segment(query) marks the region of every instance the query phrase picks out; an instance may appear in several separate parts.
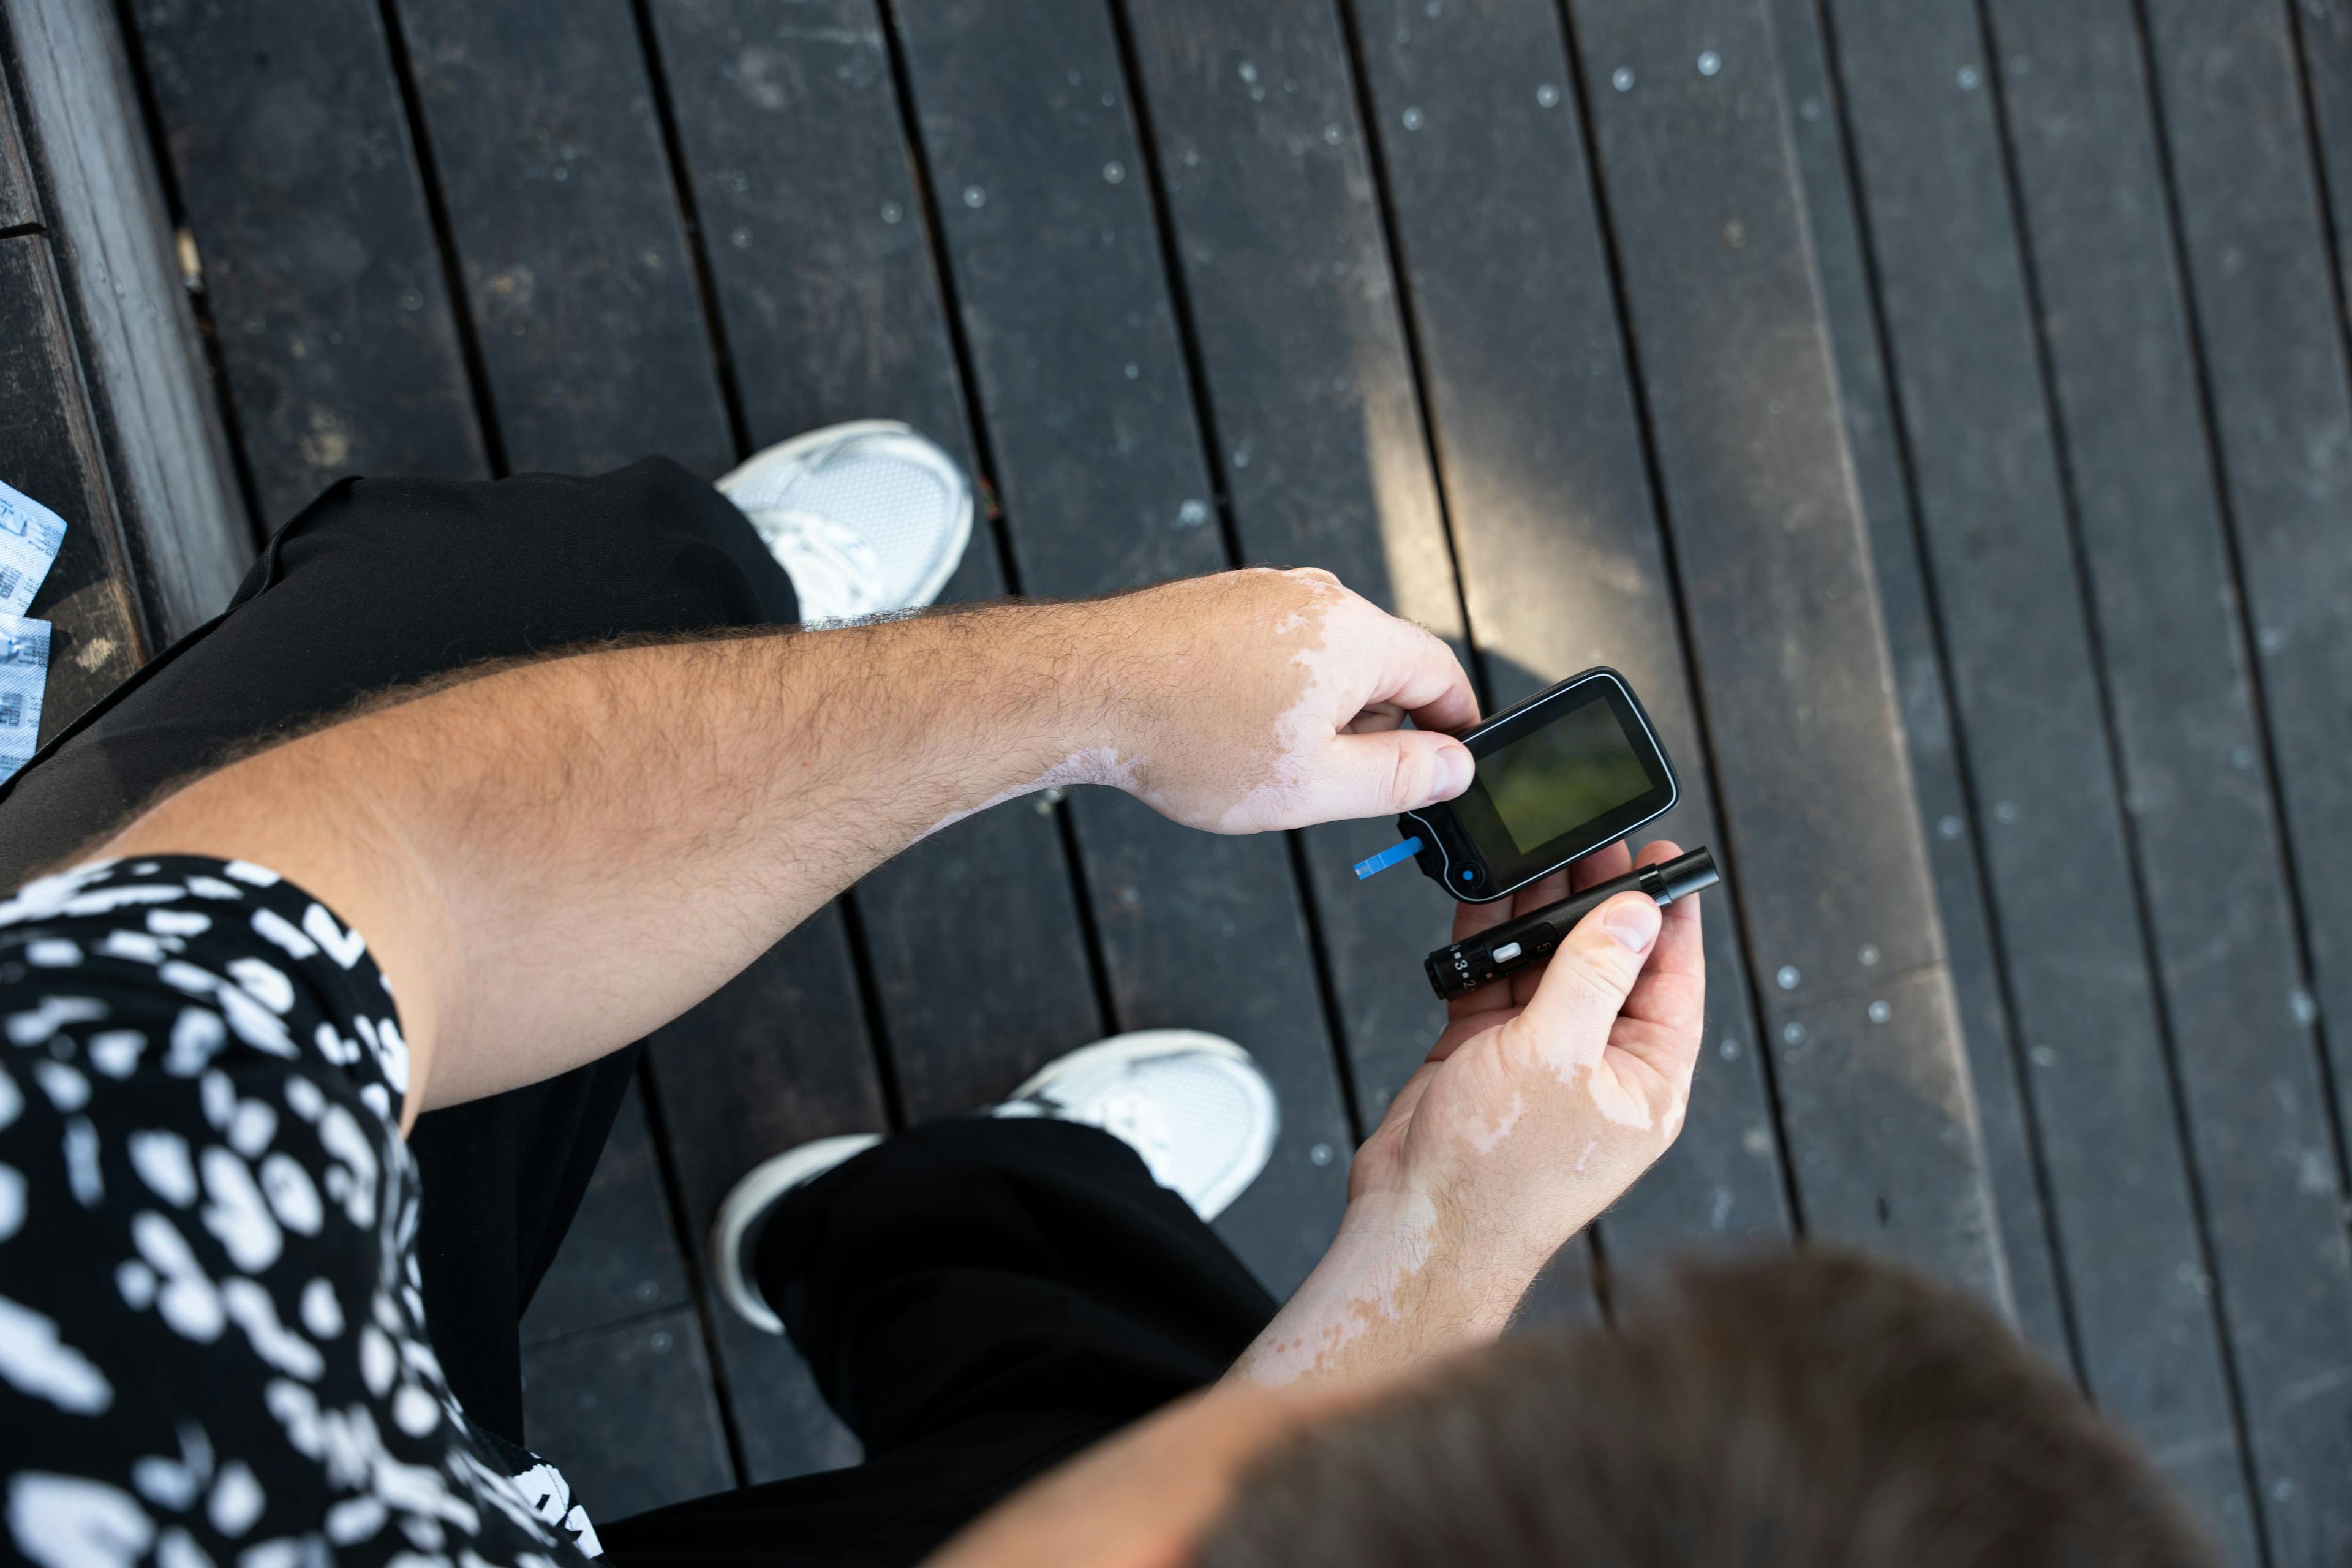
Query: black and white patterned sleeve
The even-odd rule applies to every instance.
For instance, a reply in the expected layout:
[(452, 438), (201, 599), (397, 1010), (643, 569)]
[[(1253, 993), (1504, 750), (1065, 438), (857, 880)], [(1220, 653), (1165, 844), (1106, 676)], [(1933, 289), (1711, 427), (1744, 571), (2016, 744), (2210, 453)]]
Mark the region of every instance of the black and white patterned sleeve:
[(415, 1251), (418, 1178), (397, 1128), (408, 1058), (391, 994), (361, 939), (318, 901), (264, 868), (203, 858), (162, 858), (91, 865), (37, 881), (0, 903), (0, 1545), (37, 1563), (281, 1568), (335, 1562), (562, 1563), (595, 1552), (594, 1534), (551, 1469), (516, 1480), (517, 1453), (470, 1426), (446, 1386), (425, 1331)]

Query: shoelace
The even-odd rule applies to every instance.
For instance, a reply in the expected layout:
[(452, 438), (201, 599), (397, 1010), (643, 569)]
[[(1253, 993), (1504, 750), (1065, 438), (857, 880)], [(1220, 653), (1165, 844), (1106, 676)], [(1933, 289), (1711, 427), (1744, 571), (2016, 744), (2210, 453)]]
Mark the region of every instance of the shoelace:
[(826, 618), (846, 618), (880, 609), (883, 565), (869, 543), (854, 530), (835, 520), (811, 512), (782, 510), (753, 512), (752, 521), (772, 550), (786, 565), (807, 616), (807, 605), (819, 606)]
[(1151, 1100), (1142, 1094), (1115, 1092), (1089, 1107), (1078, 1108), (1037, 1092), (999, 1108), (997, 1114), (1031, 1115), (1092, 1125), (1115, 1136), (1138, 1152), (1157, 1182), (1170, 1185), (1178, 1150), (1175, 1138)]
[(1117, 1094), (1099, 1106), (1097, 1125), (1139, 1151), (1157, 1178), (1164, 1173), (1163, 1165), (1176, 1152), (1175, 1139), (1150, 1100), (1139, 1095)]

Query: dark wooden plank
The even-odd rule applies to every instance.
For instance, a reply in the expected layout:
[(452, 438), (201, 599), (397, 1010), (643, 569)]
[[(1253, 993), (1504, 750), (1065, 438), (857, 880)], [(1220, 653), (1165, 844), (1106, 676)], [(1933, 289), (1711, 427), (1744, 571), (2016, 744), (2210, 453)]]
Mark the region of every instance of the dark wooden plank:
[(2024, 1108), (2023, 1068), (2009, 1016), (1956, 742), (1948, 687), (1894, 422), (1841, 127), (1843, 118), (1824, 53), (1816, 0), (1773, 0), (1777, 51), (1788, 99), (1795, 108), (1791, 129), (1840, 391), (1843, 423), (1869, 537), (1882, 621), (1891, 657), (1919, 820), (1929, 826), (1927, 843), (1958, 1014), (1965, 1041), (2019, 1329), (2052, 1363), (2073, 1371), (2074, 1360), (2040, 1171), (2038, 1145)]
[(137, 0), (131, 10), (184, 206), (197, 247), (241, 440), (266, 527), (283, 522), (329, 483), (346, 473), (479, 479), (489, 472), (380, 9), (371, 0)]
[[(1930, 1088), (1908, 1078), (1904, 1064), (1943, 1048), (1958, 1031), (1948, 980), (1933, 967), (1889, 975), (1885, 983), (1802, 1004), (1774, 1017), (1784, 1117), (1794, 1126), (1850, 1114), (1853, 1101), (1842, 1087), (1853, 1079), (1883, 1079), (1903, 1091), (1880, 1096), (1868, 1110), (1848, 1121), (1846, 1147), (1800, 1137), (1790, 1141), (1800, 1194), (1827, 1191), (1850, 1205), (1863, 1197), (1838, 1167), (1853, 1162), (1871, 1169), (1896, 1166), (1930, 1150), (1963, 1168), (1977, 1162), (1965, 1079), (1943, 1079)], [(1934, 1189), (1900, 1190), (1887, 1184), (1867, 1196), (1867, 1205), (1823, 1216), (1820, 1228), (1853, 1240), (1870, 1241), (1874, 1228), (1888, 1238), (1924, 1224), (1949, 1224), (1937, 1206), (1919, 1215), (1904, 1213), (1906, 1203), (1943, 1203)]]
[[(1048, 1045), (1065, 1049), (1097, 1032), (1066, 880), (1051, 826), (996, 813), (942, 837), (872, 879), (862, 891), (883, 981), (885, 1000), (909, 995), (931, 1009), (929, 1019), (905, 1019), (906, 1035), (925, 1056), (949, 1060), (991, 998), (1011, 1016), (990, 1032), (1034, 1050), (1044, 1013)], [(809, 1136), (881, 1122), (880, 1096), (839, 910), (828, 910), (663, 1038), (711, 1039), (754, 1058), (719, 1079), (676, 1045), (656, 1046), (651, 1064), (689, 1230), (701, 1235), (729, 1184), (755, 1161)], [(709, 223), (729, 239), (710, 257), (722, 306), (740, 330), (748, 420), (756, 441), (774, 439), (836, 418), (886, 412), (938, 421), (895, 396), (905, 385), (822, 385), (802, 374), (820, 332), (841, 333), (838, 314), (814, 320), (775, 305), (777, 282), (755, 245), (732, 243), (763, 221), (808, 223), (824, 205), (793, 209), (793, 199), (814, 193), (810, 169), (838, 163), (839, 151), (763, 139), (776, 125), (743, 119), (740, 90), (714, 90), (710, 79), (803, 39), (742, 15), (708, 7), (664, 6), (656, 21), (681, 108), (680, 127), (698, 199), (718, 203)], [(856, 1444), (824, 1407), (791, 1347), (713, 1310), (719, 1356), (749, 1479), (761, 1480), (855, 1460)], [(963, 906), (940, 897), (949, 877), (924, 875), (926, 856), (937, 870), (1003, 884), (1003, 908), (1024, 885), (1063, 899), (1057, 925), (1049, 903), (1032, 931), (1028, 952), (1007, 951), (996, 979), (1031, 977), (1034, 985), (943, 986), (940, 955), (972, 946), (960, 920), (951, 942), (938, 928)], [(571, 332), (569, 349), (582, 363), (634, 357), (638, 348), (608, 322), (584, 321)], [(682, 354), (639, 370), (679, 389), (683, 407), (701, 408), (709, 365)], [(585, 467), (616, 430), (602, 425), (581, 442), (539, 459)], [(635, 48), (610, 26), (574, 41), (574, 50)], [(572, 61), (582, 78), (610, 79), (633, 68), (599, 57)], [(959, 585), (982, 595), (995, 589), (986, 548)], [(631, 223), (668, 230), (672, 216), (640, 200)], [(857, 298), (881, 316), (901, 296), (867, 291)], [(893, 119), (886, 122), (905, 180), (904, 146)], [(722, 438), (716, 430), (693, 434), (695, 445), (714, 448)], [(746, 1080), (771, 1086), (752, 1101), (740, 1092)], [(761, 210), (726, 210), (733, 197), (765, 205)], [(495, 57), (484, 54), (472, 68), (497, 76)], [(528, 462), (509, 425), (509, 453)], [(1006, 924), (1008, 949), (1024, 934)], [(638, 169), (639, 194), (655, 179)], [(484, 182), (521, 178), (509, 169)]]
[[(2332, 1064), (2339, 1131), (2352, 1131), (2352, 770), (2346, 767), (2343, 738), (2352, 721), (2352, 395), (2347, 394), (2344, 323), (2329, 296), (2330, 237), (2312, 174), (2285, 7), (2230, 3), (2196, 8), (2159, 3), (2147, 9), (2161, 129), (2172, 174), (2188, 279), (2269, 739), (2294, 864), (2314, 994), (2303, 1010), (2322, 1026)], [(2302, 28), (2337, 219), (2333, 237), (2339, 268), (2352, 241), (2344, 205), (2352, 201), (2352, 146), (2342, 121), (2352, 99), (2352, 20), (2336, 7), (2303, 9)]]
[(1598, 1274), (1590, 1231), (1566, 1243), (1539, 1272), (1518, 1304), (1508, 1326), (1511, 1331), (1538, 1331), (1562, 1325), (1589, 1325), (1603, 1321)]
[(2324, 4), (2305, 6), (2291, 22), (2310, 106), (2326, 234), (2336, 275), (2339, 301), (2352, 296), (2352, 9)]
[[(525, 15), (434, 0), (403, 1), (402, 20), (489, 378), (506, 455), (512, 466), (585, 472), (657, 451), (711, 475), (735, 453), (634, 15), (624, 0), (572, 11), (554, 43)], [(649, 1055), (649, 1110), (677, 1175), (687, 1233), (699, 1238), (731, 1182), (772, 1147), (740, 1082), (674, 1047), (675, 1038), (754, 1040), (779, 1053), (807, 1009), (856, 994), (839, 910), (829, 907), (696, 1011), (661, 1034)], [(842, 1438), (786, 1344), (753, 1331), (711, 1303), (727, 1405), (752, 1480), (822, 1467), (838, 1454)], [(836, 1113), (854, 1119), (873, 1103), (871, 1050), (855, 1012), (842, 1048), (866, 1078), (866, 1090)], [(823, 1081), (830, 1061), (816, 1050), (807, 1075)], [(697, 1280), (709, 1300), (698, 1245)], [(679, 1376), (703, 1363), (677, 1363)]]
[[(705, 232), (717, 303), (738, 363), (745, 418), (755, 446), (848, 418), (891, 417), (909, 423), (968, 460), (969, 428), (885, 37), (872, 0), (824, 0), (781, 8), (760, 0), (653, 0), (652, 10), (693, 198)], [(1003, 592), (994, 555), (977, 536), (950, 598), (978, 597)]]
[(2034, 1066), (2034, 1095), (2085, 1378), (2094, 1397), (2137, 1431), (2245, 1562), (2255, 1552), (2225, 1368), (2146, 949), (2102, 696), (2048, 415), (1979, 20), (1966, 1), (1841, 0), (1831, 10), (1917, 499), (1974, 791), (2019, 1034)]
[[(912, 847), (858, 883), (854, 894), (893, 1068), (911, 1121), (967, 1113), (997, 1103), (1045, 1062), (1109, 1034), (1089, 968), (1067, 854), (1049, 801), (1024, 799), (972, 818)], [(982, 929), (974, 930), (974, 912), (986, 911)]]
[[(1580, 0), (1570, 13), (1604, 202), (1616, 243), (1646, 418), (1672, 534), (1706, 733), (1718, 765), (1725, 840), (1741, 870), (1734, 887), (1772, 1048), (1811, 1013), (1906, 979), (1946, 986), (1934, 899), (1912, 802), (1862, 522), (1853, 497), (1765, 16), (1739, 1)], [(1958, 1031), (1930, 1010), (1918, 1028), (1864, 1035), (1856, 1054), (1780, 1055), (1777, 1083), (1801, 1218), (1807, 1230), (1885, 1247), (1998, 1303), (2008, 1297)], [(1885, 1119), (1951, 1125), (1953, 1134), (1886, 1141), (1872, 1131)]]
[(0, 230), (12, 230), (39, 223), (41, 215), (26, 157), (15, 104), (4, 73), (0, 73)]
[[(1213, 506), (1114, 33), (1100, 5), (1059, 0), (1006, 8), (970, 3), (897, 8), (924, 145), (1021, 582), (1032, 593), (1089, 594), (1226, 565)], [(1285, 1125), (1272, 1167), (1220, 1222), (1220, 1230), (1276, 1291), (1287, 1292), (1321, 1253), (1341, 1208), (1349, 1133), (1296, 885), (1281, 837), (1227, 838), (1188, 832), (1110, 792), (1081, 791), (1069, 803), (1120, 1027), (1189, 1026), (1229, 1035), (1257, 1056), (1281, 1095)], [(907, 1084), (908, 1111), (920, 1114), (916, 1085)]]
[(803, 925), (718, 994), (656, 1034), (648, 1051), (656, 1114), (667, 1128), (688, 1232), (695, 1240), (693, 1267), (706, 1291), (748, 1483), (856, 1462), (858, 1446), (828, 1410), (789, 1341), (754, 1330), (709, 1293), (709, 1262), (702, 1241), (728, 1189), (757, 1163), (806, 1141), (842, 1132), (883, 1130), (886, 1124), (870, 1043), (838, 911), (829, 908)]
[(1352, 1140), (1338, 1081), (1333, 1045), (1319, 1004), (1297, 886), (1279, 837), (1213, 837), (1172, 825), (1125, 795), (1087, 790), (1071, 801), (1119, 1024), (1123, 1028), (1201, 1027), (1248, 1047), (1275, 1088), (1281, 1109), (1281, 1133), (1267, 1171), (1214, 1223), (1219, 1233), (1278, 1298), (1293, 1290), (1329, 1245), (1342, 1212)]
[(525, 1344), (567, 1337), (657, 1311), (692, 1305), (687, 1266), (681, 1258), (640, 1089), (631, 1085), (569, 1233), (522, 1321), (521, 1334)]
[[(2258, 726), (2250, 711), (2234, 596), (2157, 599), (2138, 578), (2151, 563), (2118, 548), (2125, 591), (2147, 594), (2146, 615), (2194, 616), (2168, 631), (2197, 643), (2147, 639), (2148, 729), (2165, 700), (2194, 707), (2172, 722), (2200, 744), (2135, 795), (2161, 947), (2165, 949), (2189, 1105), (2273, 1562), (2316, 1563), (2352, 1556), (2352, 1508), (2339, 1479), (2352, 1465), (2351, 1291), (2342, 1228), (2323, 1216), (2342, 1207), (2340, 1144), (2331, 1149), (2312, 1024), (2322, 1016), (2296, 967)], [(2352, 435), (2319, 215), (2285, 7), (2147, 8), (2220, 448), (2236, 531), (2312, 950), (2321, 979), (2351, 1003), (2352, 897), (2327, 879), (2352, 861), (2327, 836), (2352, 823), (2342, 751), (2293, 731), (2305, 722), (2345, 724), (2352, 631), (2345, 615), (2352, 563), (2342, 503), (2352, 488), (2341, 450)], [(2228, 554), (2199, 536), (2168, 544), (2176, 574), (2225, 573)], [(2192, 396), (2177, 298), (2169, 295), (2179, 394)], [(2213, 531), (2210, 485), (2187, 492)], [(2160, 844), (2176, 862), (2160, 886), (2152, 861)], [(2152, 464), (2154, 452), (2127, 447), (2114, 462)], [(2347, 1013), (2334, 1014), (2340, 1069)], [(2208, 658), (2193, 670), (2174, 658), (2199, 650)]]
[(655, 1507), (726, 1489), (735, 1484), (714, 1407), (691, 1396), (710, 1376), (691, 1310), (680, 1310), (577, 1336), (527, 1345), (523, 1356), (526, 1432), (531, 1447), (562, 1471), (593, 1521), (607, 1522)]
[(2316, 1037), (2294, 1005), (2305, 993), (2281, 839), (2171, 238), (2138, 31), (2129, 0), (2051, 7), (1993, 0), (2006, 107), (2134, 836), (2214, 1267), (2272, 1563), (2318, 1564), (2352, 1560), (2352, 1259)]
[(146, 646), (129, 585), (113, 500), (91, 428), (89, 411), (46, 237), (31, 233), (0, 242), (0, 479), (53, 510), (68, 524), (64, 544), (29, 610), (33, 617), (52, 622), (51, 665), (47, 679), (39, 738), (46, 742), (140, 666)]
[(590, 0), (567, 7), (559, 28), (532, 10), (449, 0), (400, 0), (399, 10), (435, 167), (444, 194), (509, 468), (596, 472), (657, 452), (713, 478), (734, 456), (634, 16), (627, 0)]
[(98, 439), (120, 521), (132, 594), (152, 641), (171, 641), (224, 605), (253, 552), (252, 537), (197, 350), (194, 319), (174, 257), (173, 237), (111, 7), (68, 0), (20, 0), (0, 14), (24, 130), (35, 167)]
[[(1715, 820), (1709, 763), (1696, 717), (1654, 502), (1647, 479), (1572, 79), (1556, 7), (1544, 0), (1458, 0), (1433, 19), (1416, 0), (1387, 0), (1356, 14), (1473, 636), (1498, 705), (1597, 663), (1623, 669), (1642, 694), (1683, 774), (1685, 797), (1661, 831), (1730, 858)], [(1785, 1236), (1790, 1226), (1734, 900), (1717, 897), (1704, 904), (1711, 1005), (1683, 1138), (1600, 1225), (1612, 1260), (1686, 1240)]]
[[(1218, 447), (1211, 459), (1244, 562), (1326, 567), (1367, 598), (1441, 635), (1469, 662), (1460, 601), (1339, 16), (1329, 6), (1275, 8), (1228, 0), (1139, 0), (1129, 11), (1140, 80)], [(1304, 864), (1364, 1123), (1372, 1124), (1433, 1043), (1444, 1018), (1421, 973), (1421, 959), (1445, 933), (1451, 902), (1423, 878), (1358, 883), (1351, 865), (1391, 837), (1381, 823), (1322, 825), (1301, 834)]]
[[(969, 428), (883, 33), (871, 0), (842, 0), (782, 12), (757, 0), (661, 0), (653, 10), (692, 195), (711, 244), (709, 260), (754, 445), (845, 419), (887, 415), (913, 424), (973, 468)], [(1103, 1034), (1061, 832), (1031, 802), (971, 818), (917, 846), (866, 878), (855, 893), (887, 1037), (919, 1114), (956, 1113), (998, 1099), (1045, 1060)], [(982, 524), (944, 596), (950, 600), (997, 597), (1006, 583), (995, 531)]]

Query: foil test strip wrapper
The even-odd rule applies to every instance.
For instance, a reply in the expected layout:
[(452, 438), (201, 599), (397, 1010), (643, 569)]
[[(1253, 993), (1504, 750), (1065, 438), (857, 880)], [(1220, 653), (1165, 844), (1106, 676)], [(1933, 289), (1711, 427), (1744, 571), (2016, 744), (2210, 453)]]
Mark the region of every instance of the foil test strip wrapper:
[(0, 616), (21, 616), (26, 614), (62, 546), (67, 525), (55, 512), (0, 482)]
[(29, 760), (37, 747), (50, 652), (51, 626), (47, 621), (0, 615), (0, 780), (5, 780)]
[(50, 624), (26, 616), (62, 546), (67, 525), (53, 510), (0, 482), (0, 781), (11, 776), (29, 760), (37, 745), (52, 638)]

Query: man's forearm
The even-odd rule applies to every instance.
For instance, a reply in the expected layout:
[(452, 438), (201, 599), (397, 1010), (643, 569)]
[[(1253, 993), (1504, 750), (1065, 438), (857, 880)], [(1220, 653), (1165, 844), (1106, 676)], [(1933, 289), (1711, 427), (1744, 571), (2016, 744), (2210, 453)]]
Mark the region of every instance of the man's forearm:
[(360, 715), (223, 769), (162, 802), (104, 847), (110, 854), (184, 852), (256, 860), (301, 882), (363, 931), (394, 986), (419, 1072), (408, 1112), (537, 1080), (636, 1038), (705, 996), (825, 900), (914, 838), (987, 805), (1054, 782), (1117, 784), (1181, 824), (1240, 833), (1408, 810), (1460, 794), (1472, 775), (1466, 749), (1444, 733), (1476, 716), (1466, 678), (1442, 642), (1369, 605), (1323, 572), (1253, 570), (1188, 580), (1099, 601), (982, 606), (874, 625), (604, 649), (503, 670)]
[(865, 871), (940, 823), (1049, 781), (1080, 779), (1116, 753), (1107, 607), (1095, 605), (998, 605), (835, 631), (772, 633), (604, 650), (511, 668), (374, 711), (232, 765), (173, 796), (116, 839), (108, 853), (208, 852), (257, 858), (321, 893), (371, 939), (397, 985), (415, 1051), (436, 1062), (429, 1102), (449, 1103), (530, 1080), (636, 1038), (710, 991)]
[[(1586, 914), (1540, 968), (1449, 1005), (1449, 1020), (1426, 1061), (1400, 1089), (1350, 1169), (1350, 1202), (1338, 1238), (1314, 1272), (1234, 1366), (1228, 1380), (1277, 1384), (1344, 1381), (1399, 1371), (1499, 1334), (1544, 1266), (1671, 1145), (1684, 1121), (1704, 1013), (1705, 965), (1696, 899), (1678, 900), (1666, 910), (1642, 893), (1622, 893)], [(1465, 906), (1456, 912), (1455, 940), (1628, 871), (1637, 861), (1622, 844), (1518, 894), (1517, 905)], [(1639, 863), (1654, 865), (1681, 852), (1663, 839), (1643, 849)]]

